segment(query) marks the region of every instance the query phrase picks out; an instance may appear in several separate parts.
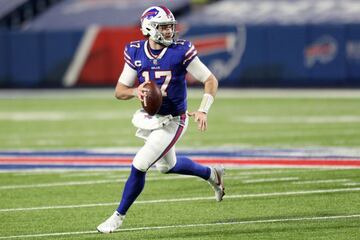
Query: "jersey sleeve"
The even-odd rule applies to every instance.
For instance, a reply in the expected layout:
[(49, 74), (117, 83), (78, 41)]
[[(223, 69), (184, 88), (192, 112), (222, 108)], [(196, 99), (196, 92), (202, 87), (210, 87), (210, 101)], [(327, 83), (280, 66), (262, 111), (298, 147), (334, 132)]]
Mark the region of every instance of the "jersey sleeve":
[(134, 85), (137, 78), (137, 71), (132, 68), (127, 64), (124, 64), (124, 67), (122, 72), (118, 80), (118, 82), (123, 84), (129, 87), (135, 86)]
[(198, 56), (197, 51), (194, 45), (189, 41), (183, 41), (182, 44), (183, 44), (184, 56), (183, 64), (186, 69), (190, 63)]
[(131, 47), (131, 43), (125, 46), (124, 53), (124, 59), (126, 64), (133, 69), (136, 70), (136, 67), (134, 63), (134, 58), (135, 52), (133, 47)]

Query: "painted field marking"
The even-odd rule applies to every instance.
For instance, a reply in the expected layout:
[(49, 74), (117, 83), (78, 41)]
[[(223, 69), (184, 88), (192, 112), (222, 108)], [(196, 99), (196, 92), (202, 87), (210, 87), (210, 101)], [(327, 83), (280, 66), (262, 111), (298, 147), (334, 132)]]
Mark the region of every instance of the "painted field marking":
[[(299, 166), (314, 167), (347, 167), (360, 168), (360, 158), (319, 158), (313, 157), (305, 158), (283, 157), (246, 157), (242, 156), (232, 157), (223, 157), (213, 156), (209, 157), (199, 156), (193, 156), (192, 159), (200, 164), (215, 165), (220, 164), (230, 166), (274, 166), (301, 167)], [(18, 166), (34, 168), (38, 166), (59, 167), (94, 167), (99, 166), (103, 167), (110, 166), (129, 166), (132, 162), (132, 156), (45, 156), (0, 156), (0, 165), (17, 167)]]
[(243, 180), (242, 183), (262, 183), (273, 182), (290, 181), (297, 180), (300, 178), (296, 177), (287, 177), (285, 178), (269, 178), (257, 179)]
[(236, 117), (231, 119), (232, 122), (241, 123), (259, 124), (270, 123), (282, 124), (283, 123), (294, 123), (311, 124), (334, 123), (356, 123), (360, 122), (360, 117), (356, 115), (342, 116), (300, 116), (284, 117), (265, 115), (267, 116), (256, 116)]
[[(56, 187), (69, 186), (90, 185), (97, 184), (118, 183), (127, 181), (127, 176), (124, 175), (120, 176), (115, 176), (104, 176), (108, 179), (103, 180), (81, 181), (56, 182), (48, 183), (31, 184), (21, 185), (6, 185), (0, 186), (0, 190), (24, 189), (33, 188), (37, 188)], [(275, 182), (287, 181), (296, 180), (300, 179), (296, 177), (292, 177), (290, 178), (271, 178), (263, 179), (243, 180), (242, 183), (254, 183)], [(171, 175), (173, 176), (155, 177), (147, 177), (147, 181), (170, 180), (174, 180), (185, 179), (196, 178), (193, 176), (181, 175), (177, 176)], [(225, 178), (230, 180), (235, 180), (239, 179), (240, 180), (248, 178), (250, 176), (229, 176)], [(116, 178), (122, 178), (123, 179), (113, 179)], [(199, 181), (203, 181), (201, 178)]]
[[(264, 170), (260, 169), (256, 171), (248, 171), (244, 170), (243, 172), (237, 173), (235, 174), (238, 175), (248, 176), (253, 175), (267, 175), (276, 174), (281, 173), (279, 174), (286, 173), (292, 173), (297, 172), (295, 173), (302, 172), (307, 172), (311, 170), (309, 169), (302, 170), (294, 169), (287, 170), (281, 169), (282, 170), (277, 169), (273, 170)], [(318, 170), (320, 169), (315, 169)]]
[[(124, 114), (119, 114), (112, 112), (102, 112), (100, 115), (96, 112), (81, 112), (71, 113), (64, 111), (58, 111), (40, 112), (36, 111), (18, 112), (6, 112), (0, 111), (0, 120), (23, 121), (55, 121), (76, 120), (80, 120), (85, 118), (88, 119), (101, 120), (124, 119), (129, 118)], [(66, 136), (75, 136), (77, 133), (66, 133)], [(64, 136), (64, 132), (60, 134), (53, 134), (50, 136)]]
[[(226, 167), (226, 169), (239, 171), (240, 169), (242, 173), (236, 173), (236, 175), (264, 175), (280, 173), (293, 173), (315, 171), (326, 171), (349, 170), (353, 170), (353, 168), (345, 167), (313, 167), (315, 166), (307, 167), (295, 167), (287, 166), (287, 168), (281, 167), (271, 166), (270, 169), (267, 167), (258, 166), (254, 167), (240, 166), (242, 167)], [(130, 167), (126, 168), (101, 168), (103, 169), (95, 168), (73, 169), (66, 168), (62, 169), (42, 168), (43, 169), (8, 170), (0, 170), (0, 174), (12, 174), (12, 176), (21, 176), (38, 175), (49, 174), (47, 175), (56, 174), (67, 174), (83, 172), (102, 172), (105, 174), (110, 171), (113, 172), (129, 172)], [(227, 172), (227, 177), (235, 174)]]
[(8, 190), (17, 189), (36, 188), (54, 187), (67, 186), (87, 185), (100, 184), (113, 183), (120, 182), (124, 182), (127, 180), (125, 179), (119, 179), (117, 180), (106, 180), (86, 181), (78, 181), (64, 182), (44, 183), (38, 184), (18, 185), (10, 185), (0, 186), (0, 190)]
[[(33, 184), (17, 185), (6, 185), (0, 186), (0, 191), (3, 190), (19, 189), (36, 188), (56, 187), (67, 186), (89, 185), (94, 184), (102, 184), (113, 183), (126, 182), (128, 175), (111, 175), (109, 176), (105, 173), (93, 173), (93, 176), (102, 175), (107, 179), (103, 180), (83, 181), (56, 182), (48, 183)], [(243, 183), (272, 182), (288, 181), (300, 179), (296, 177), (292, 177), (290, 178), (274, 178), (247, 180), (242, 181)], [(169, 180), (173, 180), (193, 178), (193, 176), (188, 176), (180, 175), (178, 176), (174, 175), (169, 176), (159, 177), (147, 177), (147, 181)], [(238, 179), (240, 180), (248, 178), (250, 174), (235, 174), (237, 175), (226, 176), (226, 179), (230, 179), (234, 180)], [(75, 176), (87, 176), (86, 173), (82, 174), (74, 175)], [(72, 175), (66, 175), (62, 177), (72, 177)], [(123, 178), (121, 179), (113, 179), (115, 178)], [(263, 173), (257, 173), (262, 175)], [(268, 173), (271, 174), (271, 172)]]
[(120, 177), (127, 177), (128, 175), (128, 173), (121, 174), (115, 175), (113, 173), (99, 172), (95, 172), (89, 173), (86, 172), (82, 173), (78, 173), (68, 174), (64, 174), (60, 175), (61, 178), (65, 178), (82, 177), (92, 177), (97, 176), (104, 177), (108, 177), (110, 176), (115, 178), (115, 177), (119, 178)]
[[(107, 180), (83, 181), (58, 182), (48, 183), (35, 184), (19, 185), (8, 185), (0, 186), (0, 190), (22, 189), (29, 188), (40, 188), (51, 187), (70, 186), (87, 185), (100, 184), (113, 183), (126, 182), (128, 178), (122, 178), (124, 179), (120, 179), (114, 180), (115, 179)], [(148, 181), (169, 180), (191, 178), (191, 176), (170, 176), (166, 177), (148, 177), (147, 180)]]
[(352, 182), (350, 183), (345, 183), (342, 185), (349, 186), (356, 186), (360, 185), (360, 182)]
[(101, 173), (106, 174), (110, 171), (111, 172), (129, 172), (130, 167), (128, 168), (111, 168), (109, 169), (105, 168), (101, 169), (97, 168), (75, 169), (63, 168), (65, 169), (55, 169), (51, 168), (39, 169), (35, 169), (15, 170), (0, 170), (0, 174), (12, 174), (12, 176), (25, 176), (38, 175), (42, 175), (49, 174), (47, 175), (58, 174), (63, 174), (84, 173), (92, 173), (103, 172)]
[[(16, 170), (0, 170), (0, 174), (12, 174), (12, 176), (21, 176), (49, 174), (64, 174), (68, 175), (75, 174), (85, 174), (90, 173), (107, 175), (109, 171), (116, 175), (119, 172), (130, 172), (130, 166), (129, 168), (125, 168), (101, 169), (94, 168), (84, 169), (38, 169)], [(227, 172), (226, 176), (239, 175), (255, 175), (266, 174), (302, 172), (317, 171), (324, 171), (329, 170), (327, 171), (340, 170), (333, 168), (329, 168), (315, 167), (303, 169), (295, 168), (289, 168), (285, 169), (273, 168), (272, 169), (260, 167), (250, 168), (240, 167), (242, 168), (230, 168), (230, 171), (234, 170), (237, 171), (242, 171), (239, 173), (235, 173)], [(342, 170), (351, 170), (351, 168), (339, 168)], [(150, 171), (156, 171), (151, 169)]]
[[(50, 183), (33, 184), (19, 185), (8, 185), (0, 186), (0, 190), (22, 189), (33, 188), (59, 187), (64, 186), (76, 186), (81, 185), (102, 184), (113, 183), (126, 182), (128, 176), (124, 174), (119, 176), (113, 175), (109, 176), (102, 170), (102, 172), (98, 173), (95, 171), (89, 171), (95, 175), (104, 175), (105, 179), (106, 180), (84, 181), (56, 182)], [(230, 179), (234, 180), (238, 179), (240, 180), (248, 178), (251, 175), (269, 175), (279, 173), (295, 173), (313, 171), (322, 171), (327, 170), (331, 171), (335, 169), (314, 169), (300, 170), (292, 171), (292, 169), (286, 170), (266, 171), (248, 172), (244, 172), (233, 174), (227, 174), (225, 179)], [(269, 182), (275, 182), (297, 180), (299, 178), (295, 177), (293, 178), (276, 178), (245, 180), (241, 181), (244, 183)], [(192, 178), (192, 176), (182, 176), (170, 175), (172, 176), (156, 177), (149, 177), (146, 179), (150, 181), (167, 180), (174, 180)], [(334, 181), (337, 182), (346, 182), (343, 178), (342, 180), (323, 180), (321, 181), (330, 182)], [(50, 173), (46, 172), (44, 173), (48, 174), (67, 173), (67, 171), (54, 172), (50, 171)], [(22, 176), (27, 173), (19, 173), (15, 176)], [(303, 183), (311, 183), (308, 181), (303, 181)], [(41, 174), (38, 172), (34, 172), (34, 174)], [(83, 176), (80, 172), (78, 176)], [(62, 177), (72, 177), (66, 175)], [(113, 179), (118, 177), (123, 179)], [(72, 171), (69, 171), (69, 172), (71, 176)], [(28, 175), (32, 175), (31, 171)], [(321, 183), (316, 181), (313, 183)], [(298, 184), (295, 181), (293, 184)], [(349, 170), (347, 169), (340, 169), (343, 170)], [(121, 172), (125, 172), (122, 169)], [(86, 175), (86, 173), (83, 174)]]
[[(249, 224), (256, 224), (279, 223), (290, 222), (313, 221), (323, 221), (341, 219), (347, 219), (360, 218), (360, 214), (355, 214), (353, 215), (337, 215), (320, 217), (314, 216), (310, 217), (290, 218), (284, 218), (266, 219), (243, 221), (226, 222), (214, 223), (203, 223), (193, 224), (173, 225), (153, 226), (147, 227), (143, 227), (125, 228), (117, 230), (116, 232), (131, 232), (140, 231), (161, 230), (165, 229), (188, 228), (193, 228), (217, 226)], [(0, 239), (29, 238), (40, 237), (67, 236), (72, 235), (99, 234), (97, 231), (78, 231), (76, 232), (66, 232), (48, 233), (44, 233), (24, 235), (0, 236)]]
[(247, 179), (251, 176), (248, 175), (242, 176), (231, 175), (233, 176), (228, 176), (226, 175), (225, 179), (227, 180), (231, 180), (229, 179), (234, 180), (240, 180)]
[(318, 180), (304, 181), (300, 181), (294, 182), (291, 184), (313, 184), (324, 183), (328, 183), (347, 182), (351, 180), (348, 179), (329, 179), (325, 180)]
[[(238, 165), (228, 165), (224, 167), (231, 171), (231, 170), (242, 171), (242, 172), (235, 175), (266, 175), (280, 173), (300, 173), (314, 171), (348, 171), (353, 170), (358, 168), (343, 166), (344, 167), (336, 166), (275, 166), (277, 165), (269, 166), (263, 166), (259, 165), (255, 166), (246, 165), (242, 166)], [(75, 172), (128, 172), (130, 168), (130, 164), (128, 167), (115, 168), (109, 167), (97, 168), (96, 166), (87, 168), (45, 168), (23, 169), (0, 169), (0, 175), (5, 174), (12, 174), (12, 176), (21, 176), (36, 175), (49, 174), (47, 175), (56, 174), (65, 174)], [(233, 175), (234, 174), (228, 171), (227, 176)], [(284, 169), (282, 170), (276, 170), (278, 169)]]
[[(339, 189), (317, 190), (302, 191), (284, 192), (260, 193), (250, 194), (232, 195), (228, 195), (224, 196), (224, 199), (230, 199), (251, 198), (257, 198), (279, 196), (291, 196), (313, 194), (331, 193), (346, 192), (353, 192), (360, 191), (360, 188), (341, 188)], [(45, 210), (61, 209), (78, 208), (94, 207), (105, 206), (109, 206), (118, 205), (118, 202), (114, 202), (112, 203), (98, 203), (92, 204), (70, 205), (46, 206), (40, 207), (18, 208), (0, 209), (0, 212), (9, 212), (22, 211)], [(147, 204), (159, 203), (182, 202), (195, 201), (210, 200), (214, 200), (214, 197), (193, 197), (191, 198), (186, 198), (164, 199), (136, 201), (135, 200), (134, 204)]]
[[(112, 176), (105, 176), (105, 180), (80, 181), (59, 182), (45, 183), (34, 184), (18, 185), (6, 185), (0, 186), (0, 191), (3, 190), (26, 189), (33, 188), (61, 187), (66, 186), (72, 186), (91, 185), (98, 184), (117, 183), (126, 182), (128, 176), (124, 175), (120, 176), (110, 175)], [(243, 180), (248, 178), (250, 176), (236, 176), (227, 176), (226, 179), (229, 180), (242, 180), (242, 183), (258, 183), (275, 182), (288, 181), (297, 180), (300, 179), (296, 177), (286, 178), (273, 178), (263, 179)], [(179, 176), (155, 177), (147, 177), (147, 181), (171, 180), (188, 179), (193, 178), (200, 181), (204, 181), (202, 179), (198, 179), (193, 176), (187, 176), (181, 175)], [(120, 179), (113, 179), (115, 178), (122, 178)]]

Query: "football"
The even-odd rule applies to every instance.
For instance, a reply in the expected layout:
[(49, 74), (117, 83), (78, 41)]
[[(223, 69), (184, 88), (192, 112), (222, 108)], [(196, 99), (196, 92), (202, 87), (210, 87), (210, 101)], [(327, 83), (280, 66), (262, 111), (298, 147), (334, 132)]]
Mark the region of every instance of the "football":
[(149, 89), (148, 90), (146, 97), (144, 97), (144, 101), (141, 102), (143, 108), (148, 114), (152, 116), (156, 114), (159, 110), (162, 104), (162, 95), (160, 89), (157, 84), (153, 81), (148, 81), (144, 86), (145, 89)]

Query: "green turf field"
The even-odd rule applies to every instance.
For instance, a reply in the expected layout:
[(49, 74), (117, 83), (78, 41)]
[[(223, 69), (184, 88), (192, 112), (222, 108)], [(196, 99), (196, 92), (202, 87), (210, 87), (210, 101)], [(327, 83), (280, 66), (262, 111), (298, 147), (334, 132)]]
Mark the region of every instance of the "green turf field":
[[(96, 226), (108, 217), (117, 206), (128, 171), (7, 172), (0, 172), (0, 239), (237, 239), (273, 239), (280, 240), (297, 239), (350, 240), (360, 239), (360, 169), (318, 169), (314, 168), (286, 169), (239, 168), (227, 170), (225, 181), (227, 194), (221, 203), (214, 202), (212, 190), (206, 182), (194, 178), (160, 174), (154, 171), (149, 172), (145, 189), (135, 205), (130, 209), (121, 231), (110, 235), (101, 235), (96, 232)], [(198, 132), (193, 122), (177, 146), (198, 148), (221, 147), (245, 148), (260, 147), (287, 148), (320, 147), (336, 147), (360, 149), (360, 92), (342, 93), (338, 96), (332, 92), (314, 91), (299, 93), (295, 91), (275, 92), (220, 91), (209, 117), (209, 130), (205, 133)], [(103, 91), (67, 92), (45, 91), (0, 93), (0, 150), (16, 150), (81, 149), (131, 147), (141, 146), (142, 142), (134, 137), (135, 130), (131, 124), (131, 114), (141, 105), (135, 101), (116, 101), (112, 95), (112, 89)], [(197, 109), (201, 94), (190, 92), (189, 110)]]
[[(190, 124), (189, 129), (178, 145), (186, 147), (220, 146), (265, 146), (274, 147), (335, 146), (356, 147), (360, 146), (360, 101), (359, 92), (351, 93), (342, 93), (339, 98), (325, 92), (321, 98), (315, 90), (310, 96), (286, 90), (283, 96), (276, 92), (269, 96), (261, 93), (229, 92), (221, 89), (209, 117), (209, 130), (204, 134), (197, 132), (195, 124)], [(79, 92), (61, 93), (41, 91), (29, 95), (25, 94), (8, 94), (0, 100), (0, 149), (64, 149), (106, 147), (119, 147), (140, 146), (142, 142), (134, 137), (135, 129), (131, 123), (131, 116), (140, 105), (138, 101), (133, 100), (125, 101), (119, 101), (114, 98), (112, 90), (98, 92)], [(200, 94), (190, 94), (189, 110), (194, 110), (199, 106)]]
[(179, 178), (173, 175), (162, 175), (153, 171), (149, 172), (145, 188), (137, 203), (133, 205), (128, 214), (121, 231), (110, 235), (96, 234), (96, 226), (109, 216), (117, 205), (126, 176), (128, 171), (40, 173), (0, 173), (1, 208), (0, 213), (0, 239), (6, 239), (6, 236), (16, 236), (20, 239), (195, 239), (325, 239), (341, 240), (360, 239), (360, 199), (359, 195), (360, 169), (346, 170), (314, 169), (235, 169), (227, 171), (226, 181), (227, 197), (220, 203), (215, 202), (211, 188), (206, 182), (192, 177)]

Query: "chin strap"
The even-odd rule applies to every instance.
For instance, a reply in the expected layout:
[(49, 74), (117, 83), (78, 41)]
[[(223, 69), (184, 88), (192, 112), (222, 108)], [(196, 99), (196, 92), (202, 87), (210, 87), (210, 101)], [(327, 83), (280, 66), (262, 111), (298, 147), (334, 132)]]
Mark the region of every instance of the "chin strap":
[(199, 111), (201, 112), (208, 113), (211, 106), (214, 101), (214, 97), (211, 94), (205, 93), (203, 96), (200, 106), (198, 110)]

